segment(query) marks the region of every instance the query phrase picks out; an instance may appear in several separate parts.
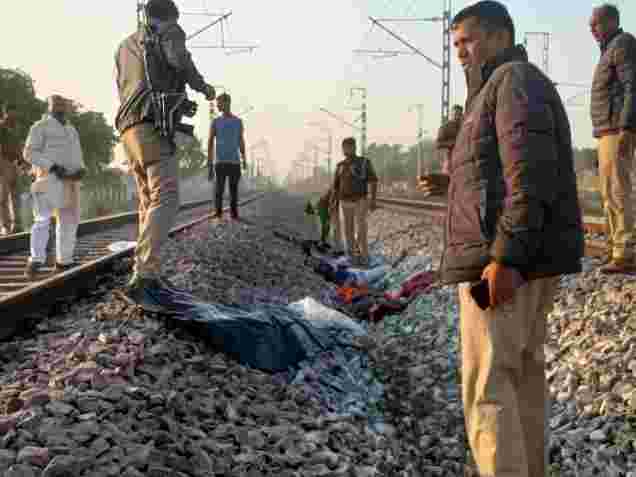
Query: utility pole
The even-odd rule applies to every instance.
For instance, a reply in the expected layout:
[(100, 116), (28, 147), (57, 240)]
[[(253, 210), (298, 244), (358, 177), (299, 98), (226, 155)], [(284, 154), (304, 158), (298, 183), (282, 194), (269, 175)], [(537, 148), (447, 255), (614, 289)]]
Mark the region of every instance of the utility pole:
[(361, 136), (360, 146), (361, 156), (365, 156), (367, 147), (367, 89), (364, 87), (356, 87), (350, 89), (350, 96), (353, 96), (354, 92), (360, 92), (362, 96), (362, 101), (360, 109), (361, 113), (360, 120), (361, 118), (361, 126), (360, 130)]
[(443, 42), (442, 55), (443, 59), (442, 63), (442, 90), (441, 105), (442, 109), (441, 114), (442, 125), (449, 120), (450, 112), (450, 57), (451, 43), (450, 39), (451, 7), (451, 0), (444, 0), (443, 23), (443, 29), (442, 44)]
[(137, 26), (138, 30), (142, 30), (144, 23), (145, 25), (145, 0), (137, 0)]
[[(266, 140), (263, 138), (258, 141), (249, 147), (250, 153), (250, 157), (253, 158), (252, 163), (252, 173), (253, 177), (259, 176), (262, 172), (264, 168), (264, 163), (269, 161), (269, 146)], [(262, 149), (265, 155), (265, 159), (263, 159), (260, 154), (256, 154), (253, 152), (259, 149)]]
[(319, 172), (319, 159), (318, 154), (324, 151), (316, 145), (306, 140), (305, 145), (305, 150), (309, 150), (313, 151), (313, 175), (315, 184), (318, 185), (320, 184), (320, 180), (318, 172)]
[(327, 153), (327, 160), (328, 176), (331, 177), (332, 169), (332, 159), (333, 139), (332, 130), (321, 122), (308, 122), (307, 125), (319, 127), (323, 131), (327, 133), (327, 139), (328, 143), (327, 150), (322, 152)]
[(417, 134), (418, 147), (417, 170), (417, 177), (422, 176), (423, 150), (423, 112), (424, 104), (416, 104), (411, 106), (410, 111), (415, 110), (417, 113), (418, 133)]
[[(444, 0), (442, 16), (438, 16), (429, 18), (391, 18), (377, 19), (369, 17), (374, 26), (377, 26), (408, 48), (408, 50), (354, 50), (354, 53), (371, 54), (378, 54), (384, 57), (388, 57), (402, 55), (417, 55), (422, 57), (429, 63), (440, 70), (442, 74), (441, 107), (441, 124), (448, 122), (450, 111), (450, 40), (451, 6), (452, 0)], [(409, 42), (383, 24), (391, 22), (441, 22), (443, 26), (442, 33), (442, 62), (440, 63), (431, 58)]]
[(527, 50), (528, 44), (528, 36), (539, 36), (543, 37), (542, 60), (542, 64), (543, 72), (547, 75), (549, 75), (549, 65), (550, 67), (549, 59), (550, 37), (550, 32), (526, 32), (524, 39), (524, 46)]
[[(251, 52), (259, 46), (255, 45), (250, 45), (234, 46), (226, 44), (225, 31), (225, 23), (232, 14), (231, 10), (229, 13), (192, 12), (180, 12), (180, 15), (186, 15), (204, 17), (214, 17), (216, 18), (203, 27), (191, 34), (187, 35), (186, 40), (188, 41), (207, 31), (216, 25), (219, 25), (221, 32), (221, 45), (190, 45), (189, 48), (207, 48), (220, 49), (224, 50), (226, 54), (247, 52)], [(138, 29), (142, 27), (147, 19), (145, 17), (145, 8), (146, 0), (137, 0), (137, 19)]]

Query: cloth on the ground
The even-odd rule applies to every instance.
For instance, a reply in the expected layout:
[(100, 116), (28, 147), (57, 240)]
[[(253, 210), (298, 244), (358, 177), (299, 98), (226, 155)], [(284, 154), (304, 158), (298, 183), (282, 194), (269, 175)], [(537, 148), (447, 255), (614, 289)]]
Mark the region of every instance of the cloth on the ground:
[(421, 272), (417, 272), (404, 281), (400, 286), (399, 290), (385, 293), (386, 300), (397, 300), (401, 298), (409, 299), (414, 295), (422, 293), (427, 291), (437, 279), (437, 274), (432, 271), (425, 271)]
[(108, 250), (115, 253), (136, 247), (137, 243), (138, 242), (132, 241), (119, 241), (109, 244), (107, 247)]
[(386, 272), (389, 267), (384, 265), (377, 266), (369, 270), (364, 270), (349, 268), (343, 265), (335, 264), (331, 261), (320, 258), (314, 266), (314, 271), (325, 278), (327, 281), (341, 285), (365, 286), (370, 287), (381, 288), (383, 279)]
[(345, 304), (350, 304), (356, 300), (363, 297), (367, 296), (369, 292), (369, 287), (364, 285), (359, 287), (353, 286), (341, 286), (336, 289), (336, 293), (339, 299)]
[[(383, 399), (383, 386), (373, 375), (367, 355), (356, 348), (348, 347), (341, 347), (336, 349), (320, 353), (300, 363), (297, 371), (279, 374), (274, 377), (287, 383), (301, 386), (306, 397), (317, 402), (324, 413), (331, 413), (344, 416), (360, 416), (369, 419), (371, 423), (382, 421), (382, 416), (376, 415), (377, 403)], [(367, 335), (367, 331), (363, 323), (359, 323), (309, 297), (293, 303), (288, 306), (299, 312), (316, 327), (329, 327), (333, 329), (335, 325), (343, 328), (343, 337)]]
[(324, 305), (310, 297), (307, 297), (303, 299), (292, 303), (288, 306), (302, 315), (302, 317), (310, 321), (313, 326), (320, 328), (331, 328), (336, 329), (340, 328), (351, 333), (354, 336), (361, 336), (366, 334), (366, 330), (359, 324), (343, 314)]
[[(429, 291), (437, 278), (437, 274), (432, 271), (414, 272), (400, 284), (397, 290), (384, 292), (380, 295), (370, 292), (368, 283), (361, 282), (359, 285), (352, 281), (327, 291), (324, 295), (325, 303), (359, 319), (375, 322), (382, 320), (385, 316), (402, 313), (417, 297)], [(382, 272), (383, 280), (389, 267), (379, 267), (370, 272), (377, 273)], [(374, 283), (378, 284), (377, 279)]]
[(266, 304), (255, 306), (231, 306), (201, 302), (186, 291), (172, 288), (145, 289), (148, 300), (156, 305), (173, 321), (191, 329), (198, 336), (204, 337), (222, 351), (244, 365), (270, 372), (283, 371), (293, 367), (302, 361), (329, 350), (333, 351), (352, 346), (351, 339), (354, 335), (351, 324), (334, 319), (326, 320), (308, 320), (302, 312), (308, 305), (285, 306)]

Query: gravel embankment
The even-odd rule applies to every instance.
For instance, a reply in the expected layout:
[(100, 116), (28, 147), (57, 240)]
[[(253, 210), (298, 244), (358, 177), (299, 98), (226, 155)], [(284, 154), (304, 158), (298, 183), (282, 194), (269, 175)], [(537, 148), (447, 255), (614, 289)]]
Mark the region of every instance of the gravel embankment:
[[(461, 405), (457, 388), (457, 307), (454, 287), (437, 288), (417, 302), (416, 310), (371, 326), (367, 344), (376, 377), (384, 384), (385, 398), (376, 411), (385, 419), (379, 433), (371, 430), (366, 419), (331, 415), (299, 385), (289, 385), (270, 375), (238, 365), (190, 333), (153, 317), (143, 317), (111, 296), (112, 285), (124, 283), (123, 272), (103, 282), (99, 293), (62, 309), (56, 317), (39, 322), (36, 334), (22, 336), (9, 343), (0, 343), (0, 475), (13, 476), (251, 476), (461, 476), (466, 456)], [(550, 320), (549, 373), (554, 399), (552, 457), (556, 476), (626, 476), (635, 465), (632, 444), (636, 437), (629, 420), (636, 405), (636, 343), (632, 337), (634, 286), (631, 279), (601, 277), (593, 270), (565, 279)], [(249, 223), (216, 222), (199, 226), (166, 247), (168, 277), (204, 301), (221, 303), (290, 302), (309, 296), (318, 299), (328, 285), (306, 267), (300, 249), (272, 235), (272, 229), (296, 231), (303, 227), (302, 201), (276, 194), (241, 211)], [(371, 215), (370, 238), (384, 254), (395, 257), (406, 251), (412, 256), (403, 263), (402, 276), (419, 266), (437, 265), (442, 245), (441, 234), (416, 217), (379, 209)]]

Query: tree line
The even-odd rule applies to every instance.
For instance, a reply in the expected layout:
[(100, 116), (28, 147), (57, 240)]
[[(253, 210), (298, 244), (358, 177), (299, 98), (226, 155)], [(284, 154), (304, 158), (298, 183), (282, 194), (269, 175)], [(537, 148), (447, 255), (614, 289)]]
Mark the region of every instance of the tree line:
[[(377, 174), (380, 180), (388, 184), (399, 182), (407, 182), (411, 188), (415, 186), (417, 171), (418, 144), (407, 146), (400, 144), (384, 144), (372, 143), (367, 148), (366, 156), (372, 161)], [(597, 150), (590, 148), (574, 148), (575, 169), (580, 173), (584, 170), (593, 171), (597, 169)], [(433, 172), (440, 172), (441, 164), (433, 140), (427, 139), (422, 142), (422, 167), (426, 170)]]

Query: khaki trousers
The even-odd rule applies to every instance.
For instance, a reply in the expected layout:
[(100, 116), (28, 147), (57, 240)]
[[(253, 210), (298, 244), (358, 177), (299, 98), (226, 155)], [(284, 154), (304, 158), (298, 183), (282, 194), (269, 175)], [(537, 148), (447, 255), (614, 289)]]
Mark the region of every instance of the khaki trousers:
[(551, 311), (559, 278), (546, 278), (528, 282), (518, 289), (513, 300), (495, 309), (481, 310), (470, 295), (470, 284), (459, 285), (461, 347), (462, 361), (462, 395), (468, 440), (481, 477), (547, 477), (550, 401), (545, 374), (545, 359), (543, 347), (547, 330), (546, 316)]
[(345, 249), (343, 244), (342, 229), (342, 216), (341, 207), (340, 202), (334, 211), (330, 212), (330, 219), (332, 234), (333, 245), (336, 251), (344, 251)]
[(344, 221), (344, 229), (346, 244), (346, 252), (351, 256), (357, 243), (361, 257), (369, 259), (368, 244), (368, 225), (367, 221), (368, 215), (368, 201), (365, 197), (354, 201), (344, 200), (340, 200)]
[(598, 144), (599, 170), (601, 192), (608, 230), (608, 250), (612, 255), (613, 260), (633, 260), (634, 232), (634, 224), (633, 209), (631, 197), (632, 187), (630, 175), (633, 165), (634, 152), (631, 147), (628, 157), (619, 157), (618, 150), (618, 144), (619, 134), (600, 137)]
[(139, 230), (135, 258), (135, 272), (141, 278), (157, 278), (161, 272), (161, 248), (168, 238), (169, 232), (175, 223), (179, 206), (178, 167), (172, 144), (166, 139), (161, 137), (152, 125), (144, 123), (126, 130), (122, 136), (122, 141), (137, 183), (139, 202)]
[(4, 230), (7, 232), (14, 232), (17, 220), (17, 169), (13, 163), (0, 157), (0, 231)]

